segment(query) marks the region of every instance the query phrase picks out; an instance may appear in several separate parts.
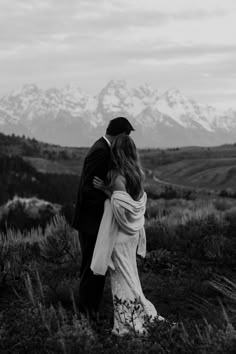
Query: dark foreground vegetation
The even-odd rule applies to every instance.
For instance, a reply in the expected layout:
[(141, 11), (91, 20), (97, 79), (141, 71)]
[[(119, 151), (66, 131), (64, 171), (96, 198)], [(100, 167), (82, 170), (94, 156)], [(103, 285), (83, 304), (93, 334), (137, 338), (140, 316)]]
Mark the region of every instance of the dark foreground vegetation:
[[(116, 338), (110, 334), (113, 318), (111, 296), (108, 277), (101, 311), (99, 324), (89, 322), (80, 316), (77, 310), (79, 275), (81, 256), (77, 233), (71, 229), (63, 217), (57, 217), (49, 224), (44, 233), (39, 228), (26, 234), (8, 231), (7, 235), (2, 235), (0, 241), (0, 258), (1, 262), (0, 283), (1, 287), (0, 306), (1, 323), (0, 328), (0, 353), (160, 353), (235, 353), (236, 339), (236, 280), (235, 275), (236, 263), (235, 214), (213, 214), (196, 211), (181, 219), (173, 215), (148, 219), (146, 225), (148, 252), (145, 260), (138, 259), (140, 275), (145, 294), (155, 305), (159, 313), (170, 322), (149, 324), (147, 321), (148, 336), (142, 337), (135, 333), (131, 336)], [(174, 320), (178, 325), (175, 329), (169, 324)]]

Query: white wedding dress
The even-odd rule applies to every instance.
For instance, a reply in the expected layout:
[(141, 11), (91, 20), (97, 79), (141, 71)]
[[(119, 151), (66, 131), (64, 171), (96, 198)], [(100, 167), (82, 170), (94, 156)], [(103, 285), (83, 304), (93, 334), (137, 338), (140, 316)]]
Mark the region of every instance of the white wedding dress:
[(107, 199), (105, 203), (103, 217), (101, 222), (95, 247), (91, 264), (91, 268), (94, 273), (100, 275), (105, 275), (108, 268), (110, 268), (111, 286), (114, 308), (114, 324), (112, 333), (121, 336), (128, 333), (145, 334), (145, 321), (157, 318), (161, 321), (165, 320), (162, 316), (158, 316), (154, 305), (146, 299), (143, 293), (138, 272), (136, 258), (137, 252), (140, 256), (144, 257), (146, 253), (146, 238), (144, 226), (146, 202), (147, 196), (145, 192), (139, 201), (134, 201), (126, 191), (114, 191), (112, 195), (111, 200)]
[(121, 336), (128, 333), (145, 334), (146, 332), (144, 325), (145, 319), (153, 320), (157, 315), (159, 320), (165, 320), (162, 316), (158, 316), (155, 308), (153, 304), (145, 298), (142, 289), (137, 268), (136, 255), (139, 237), (138, 233), (133, 236), (127, 235), (122, 232), (119, 232), (115, 246), (112, 255), (112, 261), (116, 270), (110, 269), (111, 287), (113, 299), (114, 311), (114, 324), (112, 333), (116, 335)]

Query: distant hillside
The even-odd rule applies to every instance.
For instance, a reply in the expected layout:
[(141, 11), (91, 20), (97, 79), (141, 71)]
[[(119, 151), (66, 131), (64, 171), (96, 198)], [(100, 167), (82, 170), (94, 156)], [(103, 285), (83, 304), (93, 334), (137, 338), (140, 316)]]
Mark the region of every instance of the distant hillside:
[[(39, 224), (43, 226), (58, 209), (57, 205), (61, 206), (60, 211), (70, 223), (73, 217), (79, 181), (83, 162), (88, 148), (73, 148), (47, 144), (23, 137), (0, 135), (0, 227), (3, 231), (6, 223), (19, 228), (23, 228), (27, 225), (35, 226)], [(219, 194), (225, 197), (229, 196), (236, 197), (236, 145), (225, 145), (212, 148), (196, 147), (165, 149), (147, 149), (139, 150), (142, 165), (146, 174), (145, 187), (149, 200), (149, 205), (153, 201), (161, 198), (168, 199), (179, 198), (187, 200), (199, 198), (210, 198)], [(29, 205), (33, 210), (37, 209), (38, 200), (44, 200), (51, 203), (41, 210), (42, 223), (36, 218), (28, 216), (24, 209), (24, 205)], [(3, 212), (9, 205), (18, 207), (8, 213)]]
[[(181, 185), (189, 186), (193, 188), (206, 188), (222, 190), (228, 188), (236, 189), (236, 144), (227, 144), (222, 146), (210, 147), (193, 147), (162, 149), (139, 149), (142, 165), (146, 171), (152, 171), (153, 176), (170, 183)], [(29, 139), (24, 137), (8, 136), (0, 134), (0, 152), (4, 152), (6, 156), (20, 156), (27, 166), (32, 166), (34, 170), (41, 174), (54, 175), (68, 175), (67, 179), (79, 177), (84, 159), (88, 148), (84, 148), (62, 147), (58, 145), (52, 145), (39, 142), (34, 139)]]
[(151, 169), (154, 176), (155, 176), (161, 180), (174, 184), (188, 186), (194, 188), (203, 188), (220, 190), (230, 188), (236, 191), (236, 145), (225, 145), (220, 147), (208, 148), (202, 148), (194, 147), (190, 148), (174, 149), (158, 151), (141, 151), (141, 159), (145, 167)]
[(162, 180), (168, 181), (172, 183), (185, 185), (197, 188), (201, 187), (222, 189), (228, 188), (232, 188), (236, 191), (236, 159), (226, 158), (227, 159), (222, 158), (218, 159), (210, 159), (212, 160), (204, 159), (184, 160), (169, 164), (164, 166), (160, 166), (158, 169), (153, 171), (155, 175)]

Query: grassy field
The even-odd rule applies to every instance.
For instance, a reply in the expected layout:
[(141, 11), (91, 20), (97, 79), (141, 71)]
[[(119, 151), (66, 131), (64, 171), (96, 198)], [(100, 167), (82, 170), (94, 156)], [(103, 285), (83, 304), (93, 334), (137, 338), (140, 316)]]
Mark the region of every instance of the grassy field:
[[(40, 227), (27, 231), (8, 230), (0, 235), (0, 354), (39, 353), (157, 353), (168, 354), (187, 353), (191, 354), (220, 353), (234, 354), (236, 345), (236, 198), (236, 145), (227, 145), (213, 148), (190, 147), (165, 150), (140, 150), (141, 161), (146, 173), (145, 189), (148, 195), (146, 215), (147, 253), (145, 260), (138, 258), (139, 272), (145, 296), (153, 302), (159, 313), (167, 319), (168, 323), (147, 323), (148, 337), (139, 337), (137, 333), (119, 340), (111, 335), (113, 311), (110, 287), (108, 276), (100, 314), (100, 324), (89, 323), (77, 311), (79, 276), (81, 255), (77, 232), (71, 228), (70, 223), (62, 216), (56, 216), (44, 230)], [(5, 200), (15, 194), (47, 198), (52, 202), (68, 205), (68, 216), (73, 211), (78, 181), (87, 148), (65, 148), (16, 137), (0, 136), (0, 196)], [(171, 327), (172, 321), (177, 322), (178, 327)]]
[[(148, 337), (141, 337), (136, 334), (119, 339), (110, 334), (112, 326), (113, 314), (110, 286), (108, 276), (98, 324), (85, 320), (77, 311), (79, 276), (81, 256), (77, 233), (71, 229), (63, 217), (57, 217), (49, 224), (44, 233), (39, 229), (26, 233), (8, 231), (7, 235), (1, 235), (0, 240), (1, 277), (0, 312), (1, 319), (0, 330), (0, 353), (150, 353), (235, 353), (236, 337), (235, 327), (236, 323), (236, 279), (235, 275), (236, 265), (235, 222), (236, 210), (229, 213), (215, 210), (213, 206), (198, 204), (186, 213), (175, 214), (177, 210), (147, 218), (146, 227), (148, 252), (145, 260), (138, 259), (140, 277), (145, 295), (156, 306), (158, 313), (167, 318), (167, 323), (147, 323)], [(177, 327), (171, 327), (172, 321), (177, 322)]]

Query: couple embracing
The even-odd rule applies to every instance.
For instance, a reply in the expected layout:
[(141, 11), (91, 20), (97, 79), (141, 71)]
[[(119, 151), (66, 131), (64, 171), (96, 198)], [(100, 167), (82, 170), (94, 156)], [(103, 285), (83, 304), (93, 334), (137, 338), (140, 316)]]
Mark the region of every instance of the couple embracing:
[(85, 159), (79, 186), (73, 225), (78, 231), (82, 254), (82, 260), (80, 272), (79, 303), (80, 312), (93, 318), (97, 316), (103, 292), (106, 276), (109, 269), (114, 310), (114, 323), (112, 333), (119, 336), (135, 331), (141, 334), (145, 332), (144, 323), (146, 318), (164, 321), (163, 317), (158, 315), (154, 305), (146, 299), (143, 293), (137, 269), (136, 253), (145, 258), (146, 248), (146, 237), (144, 227), (144, 216), (147, 196), (144, 190), (143, 183), (144, 175), (139, 162), (138, 152), (130, 134), (134, 129), (128, 120), (122, 116), (110, 121), (105, 135), (95, 142), (87, 154)]

